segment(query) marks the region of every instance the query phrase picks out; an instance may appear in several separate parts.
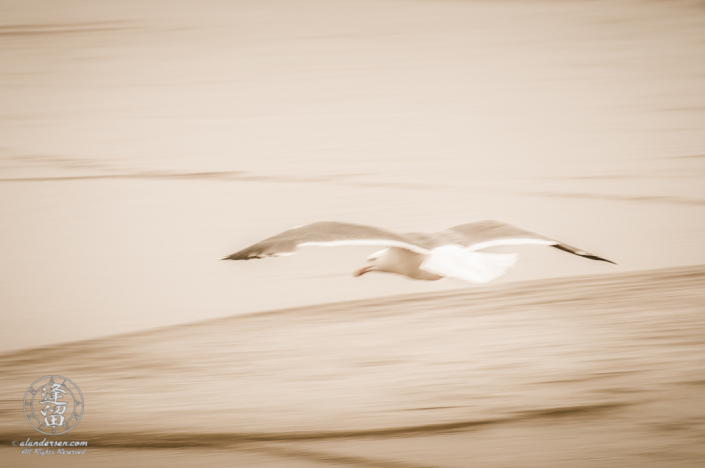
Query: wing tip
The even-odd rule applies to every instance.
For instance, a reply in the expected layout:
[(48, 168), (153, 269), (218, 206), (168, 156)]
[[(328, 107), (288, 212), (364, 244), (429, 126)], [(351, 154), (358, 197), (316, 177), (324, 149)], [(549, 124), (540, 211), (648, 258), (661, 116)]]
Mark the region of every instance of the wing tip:
[(576, 255), (593, 260), (597, 261), (601, 261), (617, 265), (617, 263), (602, 257), (580, 250), (571, 247), (561, 243), (557, 243), (550, 246), (557, 249)]
[(247, 253), (243, 254), (239, 252), (234, 254), (220, 258), (219, 260), (244, 260), (261, 259), (269, 257), (278, 257), (294, 255), (297, 252), (281, 252), (264, 254), (260, 253), (254, 255)]
[(255, 255), (252, 255), (248, 252), (243, 253), (243, 251), (241, 251), (221, 258), (218, 260), (248, 260), (254, 258), (261, 258)]
[(616, 265), (617, 265), (617, 263), (612, 261), (598, 256), (592, 255), (586, 255), (585, 257), (593, 260), (606, 262), (609, 263)]
[(220, 261), (225, 260), (234, 260), (236, 261), (241, 260), (245, 260), (260, 259), (265, 257), (259, 256), (242, 256), (230, 255), (232, 256), (224, 257), (219, 259)]

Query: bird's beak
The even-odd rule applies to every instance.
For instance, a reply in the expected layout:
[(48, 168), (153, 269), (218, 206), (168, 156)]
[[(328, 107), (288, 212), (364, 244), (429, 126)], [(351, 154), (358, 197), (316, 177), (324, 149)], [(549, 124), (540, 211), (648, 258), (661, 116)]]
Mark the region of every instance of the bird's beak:
[(352, 274), (356, 277), (362, 276), (364, 274), (372, 270), (373, 268), (372, 266), (368, 265), (367, 265), (355, 270), (356, 271)]

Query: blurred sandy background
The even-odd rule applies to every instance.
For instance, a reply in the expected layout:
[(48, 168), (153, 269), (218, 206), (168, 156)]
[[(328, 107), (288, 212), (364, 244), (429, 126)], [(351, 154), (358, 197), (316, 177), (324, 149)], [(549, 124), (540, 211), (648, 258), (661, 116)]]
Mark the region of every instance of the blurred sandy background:
[[(641, 271), (705, 264), (705, 5), (695, 1), (206, 1), (0, 1), (0, 284), (2, 373), (2, 448), (17, 434), (31, 434), (17, 403), (37, 374), (66, 373), (96, 401), (76, 431), (108, 448), (111, 431), (125, 447), (140, 448), (133, 433), (156, 431), (164, 441), (173, 433), (297, 432), (400, 427), (504, 417), (508, 411), (549, 411), (554, 407), (618, 408), (632, 397), (588, 398), (594, 375), (618, 371), (624, 388), (644, 388), (652, 401), (684, 401), (702, 387), (675, 384), (689, 379), (702, 382), (702, 267), (637, 273)], [(381, 274), (352, 279), (351, 272), (373, 248), (309, 249), (295, 256), (254, 262), (216, 262), (218, 258), (289, 227), (319, 220), (358, 222), (400, 231), (433, 231), (484, 218), (499, 219), (556, 238), (616, 261), (619, 266), (587, 261), (552, 249), (522, 248), (520, 262), (480, 304), (496, 319), (485, 325), (488, 350), (483, 368), (472, 321), (460, 326), (456, 301), (483, 299), (484, 289), (449, 280), (429, 284)], [(620, 445), (602, 460), (587, 457), (588, 448), (614, 441), (578, 436), (554, 466), (626, 466), (701, 466), (702, 416), (695, 415), (669, 433), (675, 442), (641, 458)], [(377, 341), (394, 332), (408, 339), (391, 347), (413, 363), (453, 362), (441, 379), (434, 367), (382, 367), (382, 387), (401, 391), (410, 380), (423, 385), (433, 403), (375, 394), (375, 376), (358, 377), (358, 369), (318, 360), (332, 349), (304, 347), (320, 333), (345, 349), (345, 359), (396, 363), (385, 348), (369, 347), (367, 325)], [(533, 422), (511, 442), (487, 442), (485, 466), (546, 466), (550, 459), (530, 450), (562, 432), (551, 421), (543, 434)], [(429, 443), (423, 466), (469, 466), (470, 455), (455, 450), (469, 441), (445, 439)], [(182, 382), (201, 406), (185, 426), (152, 396), (157, 392), (179, 397)], [(530, 283), (556, 318), (523, 297), (522, 281), (598, 274), (589, 299), (580, 290), (584, 280)], [(412, 459), (352, 460), (376, 449), (351, 445), (339, 449), (337, 463), (411, 467)], [(146, 329), (298, 306), (302, 312), (224, 319), (223, 328), (196, 325), (132, 335)], [(578, 379), (576, 385), (533, 391), (524, 370), (543, 363), (557, 381)], [(100, 383), (119, 388), (129, 407), (119, 418), (101, 406)], [(303, 456), (240, 461), (243, 466), (293, 466), (334, 462)], [(619, 348), (588, 339), (582, 320), (595, 320), (598, 330), (620, 329)], [(403, 301), (372, 298), (427, 293), (415, 320)], [(248, 389), (237, 410), (212, 404), (240, 385)], [(459, 394), (482, 411), (448, 416), (425, 407), (462, 407)], [(163, 349), (144, 348), (140, 337), (179, 350), (161, 368)], [(648, 337), (675, 321), (681, 331), (667, 341)], [(144, 466), (173, 458), (174, 442), (165, 453), (143, 457)], [(124, 449), (105, 458), (138, 464), (136, 453)], [(382, 317), (365, 326), (365, 304), (382, 309)], [(268, 371), (300, 383), (294, 388), (266, 380)], [(400, 416), (395, 401), (408, 402), (413, 421)], [(545, 334), (564, 334), (566, 348), (554, 346)], [(163, 413), (164, 421), (139, 415), (140, 408)], [(528, 349), (546, 349), (537, 356), (515, 347), (517, 335)], [(281, 357), (259, 341), (275, 346), (280, 338), (286, 352)], [(220, 373), (241, 359), (251, 367)], [(372, 302), (327, 306), (319, 304), (362, 299)], [(609, 361), (637, 358), (615, 371)], [(440, 452), (457, 454), (455, 459), (434, 463)], [(437, 333), (426, 341), (415, 342), (417, 332)], [(638, 440), (644, 433), (627, 431), (623, 441)], [(334, 331), (317, 328), (328, 319), (337, 324)], [(579, 365), (597, 358), (605, 360), (594, 368)], [(642, 381), (635, 366), (656, 376)], [(644, 444), (671, 440), (658, 433)], [(210, 345), (179, 340), (185, 334)], [(606, 434), (619, 434), (623, 427), (615, 423)], [(388, 439), (381, 439), (382, 450), (394, 450)], [(500, 339), (507, 327), (519, 334)], [(261, 320), (253, 332), (247, 320)], [(317, 379), (336, 382), (316, 387)], [(572, 307), (587, 300), (581, 312)]]

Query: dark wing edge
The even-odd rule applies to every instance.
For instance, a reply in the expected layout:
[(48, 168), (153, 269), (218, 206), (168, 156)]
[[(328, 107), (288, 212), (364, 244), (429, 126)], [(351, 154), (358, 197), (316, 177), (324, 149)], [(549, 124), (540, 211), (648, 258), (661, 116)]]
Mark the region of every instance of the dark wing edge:
[(606, 262), (617, 265), (617, 263), (607, 259), (575, 248), (566, 244), (560, 243), (550, 246), (557, 249), (576, 255), (593, 260)]
[(230, 255), (222, 258), (219, 260), (244, 260), (259, 259), (276, 256), (290, 255), (295, 253), (298, 242), (298, 238), (291, 232), (299, 228), (292, 228), (248, 247)]
[(260, 259), (268, 257), (291, 255), (296, 251), (296, 243), (292, 241), (269, 242), (265, 241), (255, 244), (228, 256), (223, 257), (219, 260), (243, 260)]

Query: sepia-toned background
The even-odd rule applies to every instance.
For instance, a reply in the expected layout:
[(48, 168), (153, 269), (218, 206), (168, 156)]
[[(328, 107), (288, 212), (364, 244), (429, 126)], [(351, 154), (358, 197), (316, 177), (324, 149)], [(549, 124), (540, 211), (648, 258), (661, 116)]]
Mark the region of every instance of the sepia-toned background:
[[(521, 466), (701, 466), (705, 463), (703, 398), (705, 335), (705, 4), (699, 1), (269, 0), (176, 1), (0, 0), (0, 456), (15, 466), (66, 464), (258, 466), (516, 467)], [(397, 231), (435, 231), (481, 219), (498, 219), (566, 242), (617, 262), (616, 266), (537, 247), (520, 247), (520, 263), (495, 285), (473, 286), (451, 280), (424, 282), (379, 273), (353, 279), (352, 272), (374, 248), (304, 249), (295, 256), (251, 262), (217, 262), (219, 258), (290, 227), (323, 220), (370, 224)], [(85, 417), (70, 436), (93, 443), (84, 456), (22, 456), (9, 442), (37, 436), (22, 416), (22, 396), (31, 382), (48, 373), (64, 375), (79, 385), (86, 399)]]

